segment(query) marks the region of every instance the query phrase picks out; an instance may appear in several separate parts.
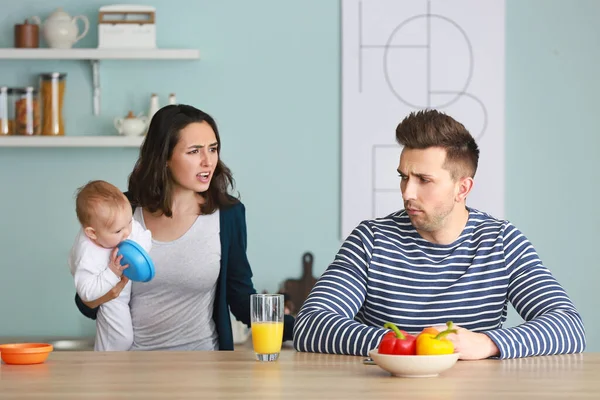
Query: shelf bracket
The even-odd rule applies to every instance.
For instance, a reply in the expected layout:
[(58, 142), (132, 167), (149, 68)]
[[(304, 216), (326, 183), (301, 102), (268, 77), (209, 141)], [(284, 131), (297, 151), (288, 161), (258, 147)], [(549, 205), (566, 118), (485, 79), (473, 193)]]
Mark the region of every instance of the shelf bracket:
[(99, 64), (99, 60), (95, 59), (90, 60), (92, 68), (93, 95), (93, 107), (94, 115), (96, 116), (100, 115), (101, 97), (100, 81)]

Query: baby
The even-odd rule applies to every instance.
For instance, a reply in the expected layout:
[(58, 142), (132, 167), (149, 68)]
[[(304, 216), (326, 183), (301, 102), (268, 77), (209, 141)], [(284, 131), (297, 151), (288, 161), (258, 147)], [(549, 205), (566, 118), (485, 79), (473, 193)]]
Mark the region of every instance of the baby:
[[(127, 198), (118, 188), (106, 181), (92, 181), (77, 190), (76, 211), (81, 227), (69, 256), (69, 265), (74, 278), (77, 293), (85, 303), (98, 299), (108, 292), (120, 281), (123, 271), (127, 266), (120, 266), (121, 256), (117, 256), (117, 244), (126, 239), (134, 240), (149, 253), (151, 246), (151, 232), (145, 229), (132, 218), (132, 208)], [(128, 283), (117, 298), (101, 305), (97, 313), (95, 351), (128, 351), (133, 343), (133, 329), (129, 305), (131, 290), (131, 282)]]

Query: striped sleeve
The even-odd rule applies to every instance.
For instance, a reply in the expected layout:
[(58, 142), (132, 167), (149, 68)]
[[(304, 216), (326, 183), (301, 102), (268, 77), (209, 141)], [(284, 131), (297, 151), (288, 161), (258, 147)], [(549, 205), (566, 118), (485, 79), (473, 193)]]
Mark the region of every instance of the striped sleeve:
[(526, 322), (516, 327), (493, 330), (485, 332), (494, 342), (500, 351), (500, 358), (509, 358), (582, 352), (586, 346), (584, 326), (580, 315), (566, 293), (547, 268), (543, 266), (534, 248), (525, 236), (511, 224), (507, 224), (504, 233), (504, 250), (506, 267), (510, 278), (508, 290), (508, 299), (519, 314)]
[(386, 330), (367, 326), (354, 320), (357, 313), (364, 303), (367, 289), (367, 272), (373, 248), (373, 233), (367, 222), (364, 221), (356, 227), (343, 244), (333, 262), (319, 279), (298, 313), (294, 330), (294, 346), (298, 351), (353, 355), (367, 355), (369, 351), (378, 345)]

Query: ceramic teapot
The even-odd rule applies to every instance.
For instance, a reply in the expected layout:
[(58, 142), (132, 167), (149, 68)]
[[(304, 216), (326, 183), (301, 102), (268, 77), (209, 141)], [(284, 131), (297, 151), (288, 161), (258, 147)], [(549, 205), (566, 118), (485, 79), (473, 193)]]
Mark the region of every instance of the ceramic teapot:
[(136, 117), (131, 110), (125, 118), (114, 118), (114, 125), (120, 135), (131, 136), (139, 136), (145, 132), (147, 126), (148, 118), (145, 116)]
[[(85, 36), (89, 29), (89, 20), (83, 15), (72, 17), (60, 8), (58, 8), (42, 23), (41, 19), (35, 15), (29, 19), (41, 26), (44, 39), (49, 47), (66, 49), (71, 48), (74, 44)], [(78, 35), (79, 30), (77, 24), (78, 19), (84, 22), (84, 32)]]

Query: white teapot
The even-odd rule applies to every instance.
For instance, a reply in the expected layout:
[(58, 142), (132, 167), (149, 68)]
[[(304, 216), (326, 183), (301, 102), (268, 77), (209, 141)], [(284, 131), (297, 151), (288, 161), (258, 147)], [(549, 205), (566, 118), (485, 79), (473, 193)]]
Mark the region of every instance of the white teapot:
[[(89, 20), (83, 15), (72, 17), (60, 8), (58, 8), (42, 23), (40, 18), (36, 16), (29, 18), (41, 26), (43, 36), (49, 47), (65, 49), (71, 48), (74, 44), (85, 36), (89, 29)], [(82, 20), (84, 24), (84, 32), (78, 35), (79, 30), (76, 23), (78, 19)]]
[(131, 110), (125, 118), (114, 118), (114, 125), (120, 135), (131, 136), (138, 136), (142, 135), (145, 131), (148, 123), (148, 118), (145, 116), (136, 117)]

